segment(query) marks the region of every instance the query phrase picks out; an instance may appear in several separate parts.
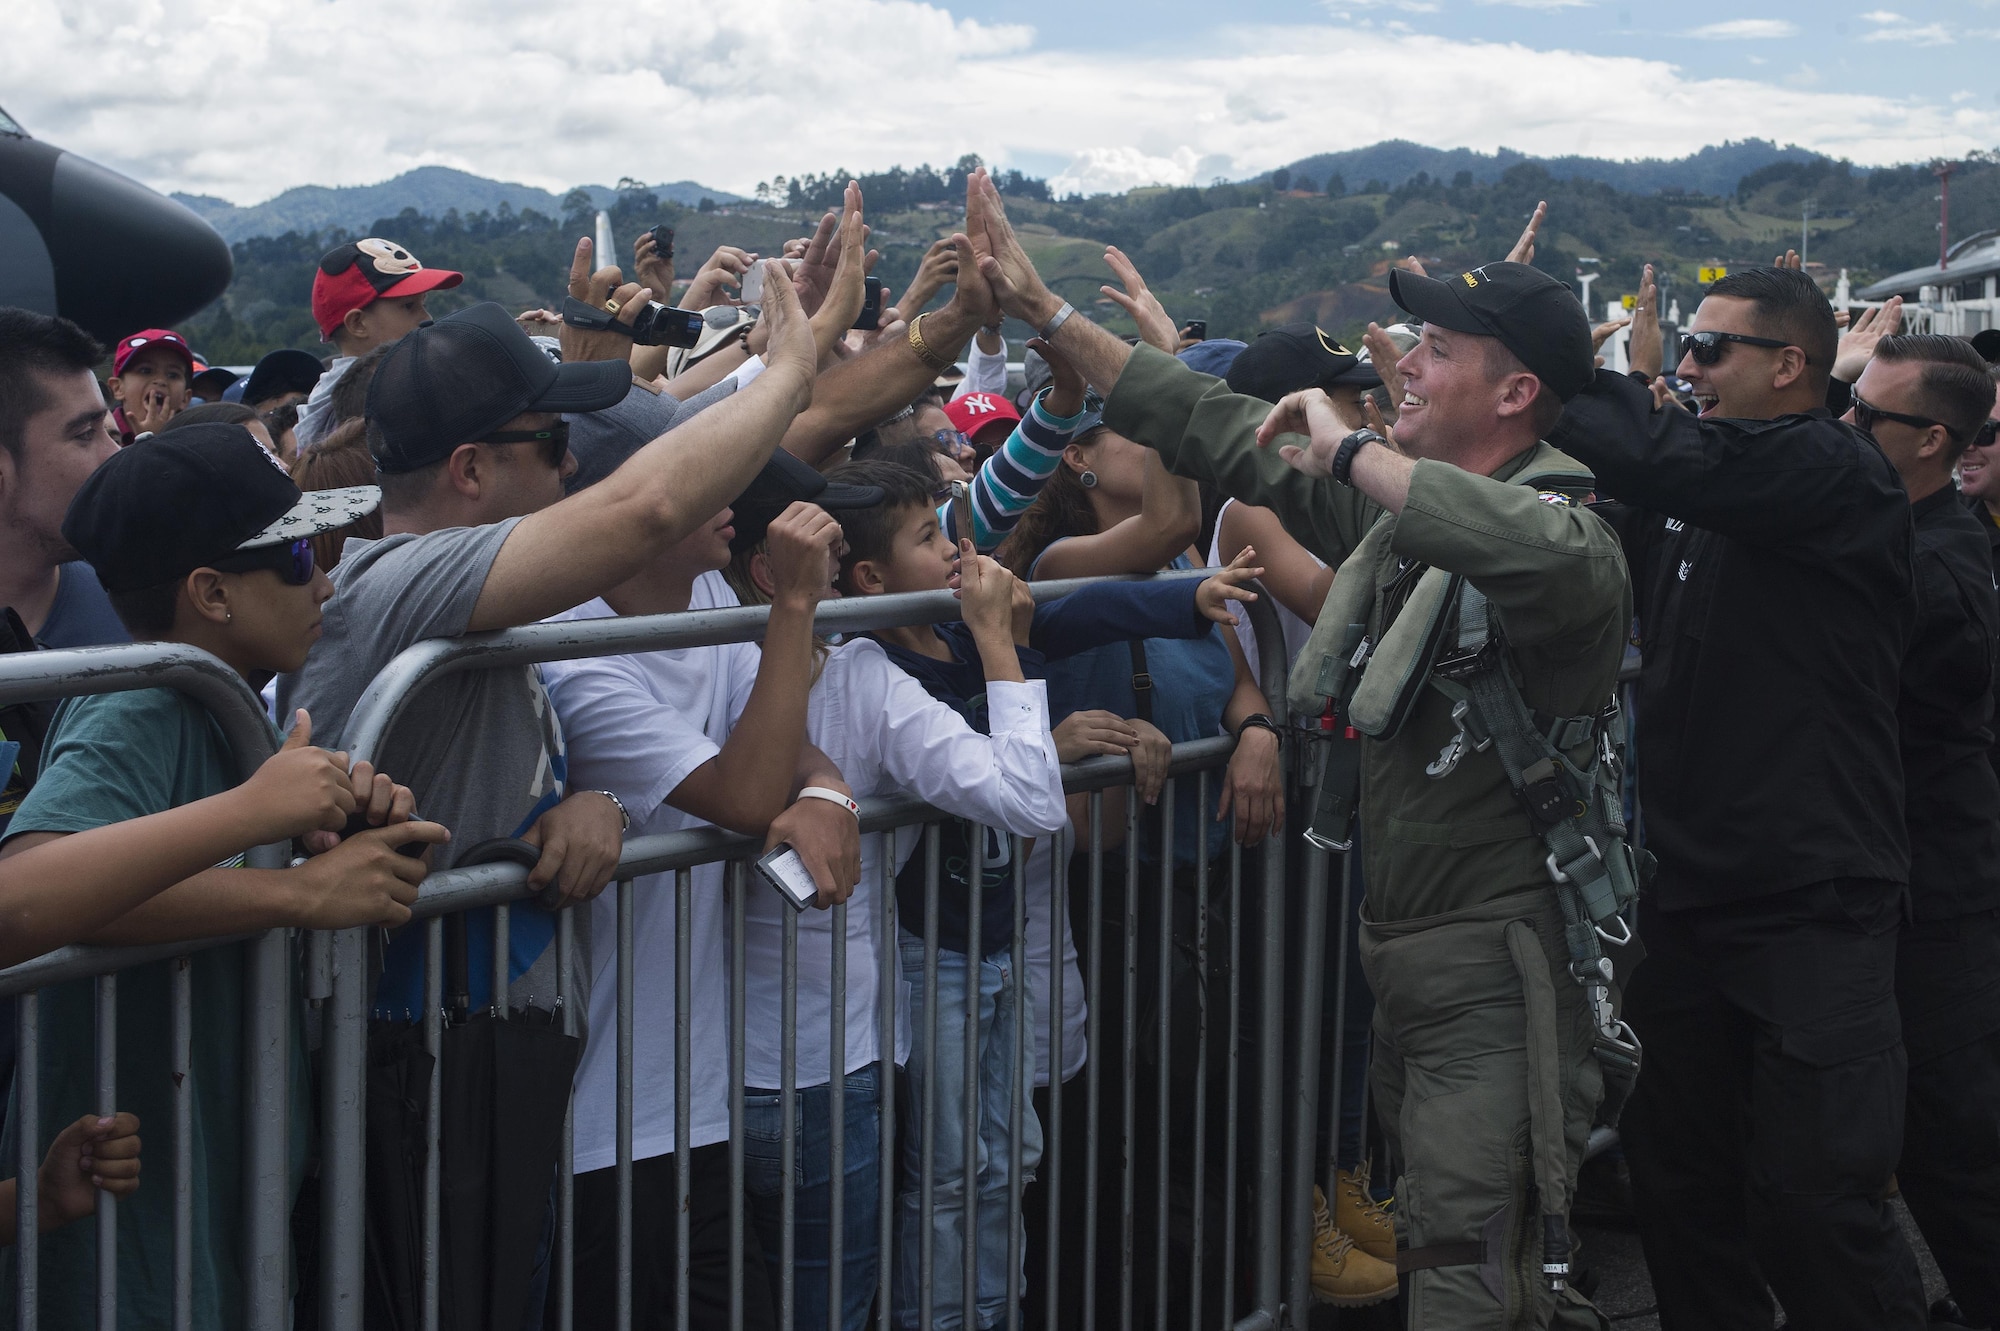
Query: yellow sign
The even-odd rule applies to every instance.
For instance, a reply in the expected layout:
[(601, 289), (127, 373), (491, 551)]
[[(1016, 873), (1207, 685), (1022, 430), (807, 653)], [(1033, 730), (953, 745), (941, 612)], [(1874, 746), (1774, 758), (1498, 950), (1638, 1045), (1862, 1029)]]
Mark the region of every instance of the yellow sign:
[(1623, 309), (1630, 311), (1634, 309), (1636, 305), (1636, 294), (1628, 293), (1621, 296), (1621, 305)]
[(1699, 268), (1699, 275), (1698, 280), (1703, 284), (1709, 284), (1728, 276), (1728, 268), (1721, 266)]

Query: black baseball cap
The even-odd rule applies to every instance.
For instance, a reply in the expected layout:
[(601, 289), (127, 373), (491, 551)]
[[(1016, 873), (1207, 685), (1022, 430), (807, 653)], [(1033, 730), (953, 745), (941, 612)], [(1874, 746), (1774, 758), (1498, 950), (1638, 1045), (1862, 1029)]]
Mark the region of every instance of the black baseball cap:
[(1496, 338), (1564, 402), (1572, 398), (1593, 378), (1595, 357), (1588, 315), (1569, 287), (1555, 278), (1525, 264), (1501, 260), (1444, 280), (1393, 268), (1390, 273), (1390, 294), (1398, 306), (1426, 323), (1459, 332)]
[(1224, 377), (1231, 391), (1275, 402), (1293, 392), (1337, 382), (1356, 383), (1366, 388), (1381, 382), (1371, 368), (1356, 379), (1355, 374), (1365, 364), (1360, 357), (1312, 323), (1299, 322), (1266, 331), (1235, 357)]
[(1985, 329), (1973, 335), (1970, 339), (1970, 344), (1979, 355), (1990, 364), (2000, 363), (2000, 329)]
[(107, 591), (124, 592), (173, 581), (235, 552), (285, 544), (348, 525), (378, 507), (381, 490), (371, 485), (302, 493), (282, 467), (242, 425), (209, 422), (162, 432), (114, 454), (85, 480), (68, 509), (62, 528), (65, 539), (90, 563)]
[(297, 348), (281, 348), (268, 353), (258, 361), (244, 382), (239, 400), (252, 405), (276, 398), (290, 392), (311, 393), (323, 373), (323, 367), (318, 357)]
[(379, 470), (387, 474), (415, 471), (444, 459), (459, 445), (476, 441), (526, 412), (585, 413), (607, 409), (623, 400), (632, 384), (630, 364), (622, 360), (554, 364), (498, 303), (482, 302), (411, 332), (395, 344), (376, 371), (367, 392), (368, 442)]
[(744, 492), (731, 503), (735, 533), (729, 544), (733, 554), (752, 548), (764, 539), (768, 526), (794, 502), (807, 501), (833, 513), (874, 507), (886, 501), (885, 492), (878, 486), (829, 482), (824, 476), (802, 460), (779, 447)]

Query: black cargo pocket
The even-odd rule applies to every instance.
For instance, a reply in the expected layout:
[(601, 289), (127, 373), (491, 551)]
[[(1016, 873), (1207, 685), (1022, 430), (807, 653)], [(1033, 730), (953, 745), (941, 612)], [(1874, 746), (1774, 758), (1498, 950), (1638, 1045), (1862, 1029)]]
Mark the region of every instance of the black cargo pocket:
[(1780, 1187), (1786, 1192), (1808, 1194), (1880, 1193), (1887, 1185), (1901, 1151), (1907, 1059), (1893, 1002), (1826, 1016), (1784, 1032), (1779, 1039), (1775, 1094), (1768, 1098), (1779, 1117), (1759, 1124), (1764, 1141), (1779, 1143)]

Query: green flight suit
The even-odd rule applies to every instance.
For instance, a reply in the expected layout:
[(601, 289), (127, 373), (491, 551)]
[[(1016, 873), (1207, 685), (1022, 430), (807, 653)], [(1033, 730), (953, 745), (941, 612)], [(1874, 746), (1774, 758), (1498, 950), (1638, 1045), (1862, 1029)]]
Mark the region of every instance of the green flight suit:
[[(1360, 812), (1367, 884), (1360, 955), (1377, 1002), (1372, 1077), (1378, 1108), (1403, 1169), (1397, 1183), (1400, 1264), (1412, 1272), (1408, 1325), (1426, 1330), (1602, 1325), (1594, 1309), (1572, 1290), (1559, 1300), (1541, 1279), (1541, 1213), (1566, 1213), (1602, 1086), (1583, 989), (1570, 977), (1559, 912), (1544, 861), (1549, 851), (1530, 825), (1493, 748), (1468, 754), (1441, 779), (1425, 772), (1456, 732), (1447, 697), (1428, 686), (1399, 734), (1364, 742)], [(1215, 482), (1225, 495), (1273, 509), (1296, 540), (1338, 566), (1378, 520), (1395, 526), (1375, 568), (1346, 574), (1372, 576), (1376, 590), (1368, 631), (1377, 641), (1417, 578), (1420, 564), (1464, 575), (1496, 613), (1529, 705), (1544, 716), (1588, 716), (1612, 695), (1631, 617), (1628, 578), (1617, 536), (1597, 515), (1561, 495), (1510, 480), (1586, 469), (1542, 443), (1486, 478), (1429, 459), (1416, 464), (1404, 513), (1391, 517), (1357, 491), (1298, 473), (1253, 438), (1270, 404), (1230, 393), (1223, 383), (1142, 345), (1105, 406), (1106, 425), (1157, 450), (1173, 473)], [(1560, 1123), (1559, 1142), (1535, 1139), (1531, 1122)]]

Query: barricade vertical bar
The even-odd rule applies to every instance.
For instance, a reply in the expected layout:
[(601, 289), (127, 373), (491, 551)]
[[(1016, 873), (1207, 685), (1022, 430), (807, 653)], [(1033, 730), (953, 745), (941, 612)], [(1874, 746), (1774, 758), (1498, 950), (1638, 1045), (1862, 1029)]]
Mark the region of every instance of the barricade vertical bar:
[[(14, 1083), (18, 1121), (17, 1150), (15, 1175), (18, 1180), (36, 1179), (41, 1162), (39, 1086), (39, 993), (29, 990), (16, 998), (16, 1067)], [(21, 1331), (36, 1331), (39, 1325), (39, 1247), (38, 1188), (16, 1185), (16, 1256), (17, 1280), (15, 1300), (16, 1322)]]
[(1295, 1062), (1297, 1083), (1293, 1096), (1292, 1143), (1290, 1165), (1285, 1171), (1288, 1192), (1287, 1241), (1285, 1247), (1287, 1300), (1294, 1309), (1309, 1308), (1310, 1268), (1313, 1228), (1311, 1187), (1314, 1179), (1313, 1159), (1319, 1122), (1318, 1103), (1320, 1078), (1319, 1059), (1322, 1024), (1323, 975), (1327, 908), (1328, 854), (1314, 847), (1306, 853), (1300, 936)]
[(1098, 1226), (1102, 1094), (1101, 1077), (1101, 997), (1103, 990), (1103, 956), (1106, 939), (1103, 894), (1103, 792), (1095, 789), (1088, 794), (1089, 851), (1086, 956), (1086, 1099), (1088, 1131), (1085, 1152), (1085, 1225), (1083, 1249), (1082, 1325), (1095, 1326), (1097, 1273), (1099, 1269)]
[[(1205, 834), (1196, 859), (1195, 947), (1197, 986), (1195, 1065), (1193, 1083), (1191, 1179), (1196, 1200), (1192, 1214), (1189, 1306), (1191, 1331), (1200, 1331), (1202, 1316), (1206, 1195), (1206, 1106), (1210, 1021), (1208, 949), (1208, 913), (1210, 865)], [(1197, 774), (1197, 797), (1195, 805), (1204, 830), (1211, 806), (1209, 773), (1205, 770)]]
[[(556, 1316), (558, 1331), (572, 1331), (574, 1320), (574, 1204), (573, 1167), (574, 1091), (566, 1102), (558, 1166), (555, 1277)], [(578, 1023), (572, 955), (575, 948), (575, 908), (566, 908), (556, 913), (556, 975), (558, 1011), (562, 1033), (573, 1036), (577, 1033)]]
[(362, 1106), (365, 1073), (368, 978), (365, 972), (366, 930), (358, 928), (335, 932), (331, 945), (333, 967), (332, 996), (325, 1008), (322, 1167), (322, 1331), (361, 1331), (365, 1186), (365, 1147)]
[(505, 1020), (508, 1011), (510, 979), (509, 970), (511, 931), (510, 926), (510, 908), (505, 902), (493, 906), (493, 933), (491, 1010), (494, 1018)]
[(1258, 1242), (1256, 1285), (1259, 1309), (1279, 1321), (1282, 1308), (1281, 1268), (1283, 1168), (1283, 1040), (1286, 938), (1285, 925), (1286, 878), (1282, 839), (1267, 840), (1260, 849), (1262, 876), (1263, 939), (1259, 1085)]
[(896, 1025), (900, 972), (894, 881), (896, 854), (896, 834), (891, 830), (878, 835), (878, 883), (877, 918), (879, 922), (878, 1048), (880, 1052), (880, 1118), (878, 1205), (878, 1273), (877, 1302), (879, 1331), (893, 1331), (893, 1249), (897, 1178), (900, 1164), (895, 1152), (896, 1137), (895, 1056), (898, 1047)]
[(1177, 801), (1177, 779), (1167, 780), (1160, 800), (1159, 897), (1155, 912), (1160, 922), (1156, 997), (1159, 1008), (1157, 1019), (1156, 1193), (1156, 1218), (1154, 1248), (1154, 1325), (1157, 1331), (1165, 1331), (1168, 1315), (1168, 1241), (1169, 1235), (1172, 1062), (1171, 1047), (1172, 963), (1176, 913), (1175, 890), (1174, 817)]
[(294, 971), (289, 930), (274, 929), (245, 944), (248, 959), (246, 1029), (248, 1079), (244, 1186), (246, 1301), (246, 1325), (254, 1331), (283, 1331), (290, 1321), (290, 1202), (288, 1144), (291, 1003)]
[(635, 897), (632, 879), (621, 879), (616, 882), (616, 949), (618, 966), (616, 1032), (616, 1218), (617, 1222), (616, 1277), (616, 1331), (630, 1331), (633, 1315), (632, 1253), (633, 1249), (632, 1146), (633, 1124), (633, 1041), (634, 953), (633, 928)]
[(1337, 944), (1338, 954), (1332, 968), (1332, 982), (1334, 986), (1333, 1033), (1331, 1056), (1330, 1104), (1326, 1115), (1329, 1149), (1324, 1178), (1325, 1195), (1330, 1199), (1337, 1197), (1345, 1066), (1347, 975), (1352, 908), (1353, 857), (1346, 853), (1341, 859)]
[(1230, 851), (1229, 921), (1229, 1015), (1225, 1042), (1227, 1071), (1224, 1139), (1227, 1144), (1225, 1159), (1224, 1245), (1222, 1274), (1223, 1326), (1235, 1325), (1237, 1232), (1237, 1187), (1241, 1149), (1239, 1130), (1242, 1008), (1241, 951), (1242, 848), (1232, 840)]
[(442, 1042), (444, 1019), (445, 919), (441, 916), (425, 922), (425, 945), (426, 949), (423, 1026), (425, 1047), (432, 1060), (426, 1108), (423, 1214), (423, 1271), (422, 1316), (424, 1331), (440, 1331), (442, 1088), (443, 1075)]
[(675, 875), (676, 911), (675, 952), (676, 995), (675, 1002), (675, 1144), (677, 1197), (676, 1210), (676, 1270), (684, 1275), (676, 1283), (675, 1331), (689, 1331), (691, 1324), (689, 1281), (684, 1277), (691, 1267), (691, 1196), (692, 1074), (692, 976), (692, 869), (682, 868)]
[(1044, 1327), (1054, 1328), (1060, 1325), (1060, 1263), (1062, 1240), (1062, 1101), (1065, 1054), (1065, 957), (1063, 943), (1067, 907), (1067, 885), (1072, 828), (1057, 832), (1050, 847), (1051, 881), (1048, 1070), (1048, 1121), (1043, 1125), (1044, 1147), (1041, 1177), (1044, 1191), (1047, 1240), (1044, 1273)]
[(829, 1129), (830, 1162), (827, 1297), (830, 1331), (839, 1331), (842, 1326), (844, 1237), (846, 1005), (848, 903), (842, 902), (832, 907), (829, 982), (831, 1002), (828, 1043)]
[(997, 832), (975, 825), (968, 825), (968, 838), (977, 838), (976, 844), (968, 848), (967, 948), (965, 958), (963, 1045), (962, 1181), (960, 1227), (962, 1249), (961, 1294), (963, 1327), (977, 1327), (978, 1213), (978, 1152), (981, 1117), (979, 1100), (980, 1046), (978, 1023), (981, 1004), (983, 946), (981, 936), (984, 870), (987, 849)]
[[(1008, 1087), (1009, 1169), (1007, 1272), (1005, 1287), (1007, 1302), (1006, 1331), (1019, 1331), (1022, 1269), (1022, 1204), (1024, 1144), (1023, 1098), (1030, 1094), (1034, 1074), (1028, 1046), (1030, 1018), (1025, 956), (1026, 914), (1026, 864), (1031, 841), (1016, 835), (1012, 843), (1014, 895), (1014, 926), (1011, 954), (1012, 997), (1016, 1014), (1012, 1060), (1013, 1075)], [(1059, 967), (1060, 951), (1051, 958)]]
[(934, 1309), (933, 1286), (935, 1253), (934, 1232), (935, 1219), (936, 1061), (938, 1038), (938, 934), (937, 919), (941, 860), (939, 824), (931, 823), (924, 828), (925, 904), (923, 944), (924, 1076), (921, 1098), (921, 1156), (919, 1206), (920, 1215), (918, 1300), (920, 1305), (919, 1327), (931, 1327)]
[[(99, 1115), (115, 1115), (117, 1096), (117, 978), (115, 974), (96, 978), (96, 1105)], [(98, 1195), (96, 1212), (98, 1325), (103, 1328), (117, 1327), (117, 1200), (106, 1193)], [(23, 1181), (34, 1181), (36, 1174), (31, 1172), (23, 1176)]]
[(332, 934), (323, 930), (309, 930), (304, 933), (304, 943), (306, 978), (305, 998), (314, 1003), (319, 1003), (331, 996), (332, 962)]
[(194, 1172), (191, 1103), (193, 1084), (191, 1062), (192, 1024), (191, 959), (184, 956), (170, 962), (170, 1065), (172, 1072), (173, 1237), (172, 1318), (173, 1331), (192, 1331), (192, 1265)]
[(1136, 1057), (1139, 848), (1140, 822), (1137, 785), (1127, 787), (1127, 821), (1123, 893), (1123, 971), (1122, 1083), (1120, 1154), (1120, 1325), (1123, 1331), (1132, 1331), (1135, 1316), (1134, 1255), (1136, 1239), (1133, 1205), (1135, 1187), (1132, 1145), (1136, 1126)]
[(729, 1098), (730, 1115), (729, 1158), (730, 1175), (729, 1230), (730, 1331), (742, 1331), (744, 1324), (743, 1291), (745, 1271), (745, 1111), (744, 1090), (746, 1029), (747, 1021), (745, 963), (747, 878), (742, 861), (730, 862), (727, 877), (731, 912), (730, 1067)]
[(784, 913), (782, 933), (780, 1100), (781, 1181), (780, 1185), (779, 1326), (793, 1327), (796, 1302), (796, 1232), (795, 1228), (797, 1139), (796, 1052), (797, 1007), (798, 915), (790, 910)]

